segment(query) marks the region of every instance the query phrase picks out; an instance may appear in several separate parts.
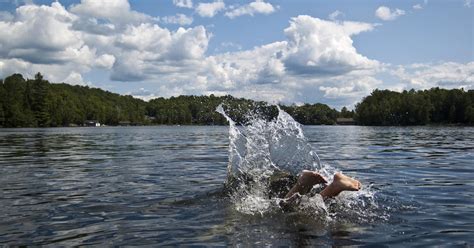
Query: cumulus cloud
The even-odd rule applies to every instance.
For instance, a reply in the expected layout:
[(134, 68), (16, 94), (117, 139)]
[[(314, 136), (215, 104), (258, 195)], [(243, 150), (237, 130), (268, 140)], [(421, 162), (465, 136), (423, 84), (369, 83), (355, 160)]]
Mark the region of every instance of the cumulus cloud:
[(401, 65), (391, 69), (390, 73), (398, 78), (404, 86), (403, 89), (409, 89), (413, 88), (418, 89), (426, 89), (434, 87), (451, 88), (457, 88), (474, 89), (474, 62), (470, 62), (465, 64), (452, 62), (443, 62), (445, 63), (425, 64), (413, 64), (405, 66)]
[(222, 42), (221, 45), (222, 47), (229, 48), (234, 48), (240, 50), (242, 49), (242, 46), (239, 44), (231, 42)]
[(284, 55), (283, 61), (288, 71), (300, 75), (332, 75), (343, 74), (355, 70), (361, 70), (372, 69), (378, 66), (378, 61), (371, 60), (358, 53), (353, 45), (352, 35), (371, 30), (375, 27), (373, 24), (354, 22), (335, 23), (308, 16), (299, 16), (292, 19), (289, 27), (285, 29), (285, 34), (288, 39), (288, 48)]
[(265, 2), (262, 0), (258, 0), (242, 6), (233, 9), (233, 10), (226, 12), (225, 15), (226, 16), (232, 19), (233, 18), (244, 15), (248, 15), (253, 16), (256, 14), (270, 14), (276, 11), (275, 7), (272, 4)]
[(78, 15), (100, 19), (105, 19), (115, 23), (127, 24), (132, 23), (138, 23), (146, 21), (150, 21), (151, 17), (145, 14), (131, 10), (128, 0), (82, 0), (79, 4), (74, 5), (70, 8), (72, 12)]
[[(68, 11), (58, 2), (53, 2), (50, 6), (44, 5), (24, 5), (17, 8), (14, 16), (0, 20), (0, 76), (4, 76), (10, 73), (19, 72), (28, 76), (40, 71), (45, 74), (48, 79), (58, 82), (68, 80), (74, 83), (85, 83), (77, 76), (89, 71), (93, 68), (109, 69), (113, 80), (127, 81), (142, 80), (149, 78), (155, 73), (181, 67), (180, 61), (201, 59), (207, 49), (210, 36), (202, 25), (190, 29), (180, 28), (173, 32), (152, 22), (156, 18), (146, 17), (147, 22), (139, 23), (131, 22), (124, 26), (122, 20), (117, 20), (117, 13), (121, 13), (127, 18), (141, 18), (146, 16), (130, 9), (128, 2), (114, 1), (111, 9), (103, 13), (90, 9), (108, 1), (82, 1), (79, 5), (73, 5)], [(179, 15), (177, 20), (170, 18), (164, 18), (168, 22), (189, 22), (189, 20), (179, 20)]]
[(202, 17), (212, 17), (216, 15), (219, 12), (225, 9), (225, 3), (222, 1), (214, 1), (216, 2), (204, 3), (199, 3), (197, 7), (196, 8), (196, 13)]
[(138, 91), (128, 92), (125, 94), (130, 95), (136, 98), (142, 99), (143, 100), (148, 101), (152, 99), (159, 97), (149, 90), (146, 89), (142, 87), (137, 90)]
[[(87, 12), (87, 8), (79, 8), (80, 4), (90, 4), (84, 0), (78, 5), (73, 5), (68, 11), (57, 1), (48, 6), (28, 5), (18, 7), (13, 17), (0, 22), (0, 77), (19, 71), (30, 77), (40, 70), (52, 82), (66, 82), (74, 84), (88, 84), (81, 76), (95, 68), (109, 71), (111, 80), (131, 82), (136, 81), (153, 83), (159, 95), (168, 96), (179, 94), (231, 94), (263, 100), (293, 101), (310, 91), (323, 97), (334, 95), (328, 88), (345, 88), (345, 95), (351, 89), (355, 92), (359, 92), (361, 87), (348, 88), (343, 84), (327, 84), (333, 79), (352, 82), (357, 78), (368, 77), (380, 65), (377, 61), (369, 59), (359, 54), (353, 46), (351, 36), (371, 30), (376, 26), (371, 24), (354, 22), (333, 22), (307, 16), (299, 16), (292, 19), (288, 28), (284, 30), (287, 39), (256, 47), (250, 50), (230, 52), (208, 56), (206, 52), (211, 36), (203, 26), (170, 30), (155, 23), (156, 18), (148, 17), (142, 22), (132, 22), (125, 25), (112, 14)], [(123, 2), (120, 8), (130, 16), (138, 16)], [(232, 43), (223, 43), (222, 47), (240, 47)], [(172, 19), (159, 19), (164, 22)]]
[(374, 76), (380, 66), (379, 62), (360, 55), (352, 45), (351, 36), (372, 30), (376, 25), (356, 22), (348, 22), (336, 23), (307, 16), (299, 16), (292, 19), (288, 28), (284, 31), (286, 35), (286, 40), (256, 47), (250, 50), (219, 54), (207, 57), (203, 62), (199, 70), (193, 71), (195, 78), (199, 78), (200, 83), (194, 85), (194, 91), (199, 86), (207, 92), (230, 94), (264, 100), (292, 102), (297, 101), (314, 101), (314, 99), (335, 99), (336, 94), (343, 99), (340, 106), (352, 104), (377, 86), (379, 82)]
[(95, 49), (91, 48), (82, 41), (80, 32), (77, 32), (70, 29), (71, 23), (76, 17), (70, 14), (61, 4), (55, 2), (50, 6), (25, 5), (17, 8), (15, 21), (10, 22), (0, 21), (0, 55), (5, 58), (14, 58), (21, 59), (26, 62), (38, 64), (59, 64), (74, 63), (85, 66), (93, 61), (96, 53)]
[(23, 74), (27, 78), (34, 78), (34, 76), (37, 72), (41, 72), (45, 77), (48, 80), (52, 82), (63, 82), (76, 85), (92, 85), (92, 83), (83, 81), (82, 74), (84, 71), (83, 67), (77, 67), (73, 64), (64, 65), (50, 64), (45, 65), (43, 64), (35, 64), (24, 61), (20, 59), (0, 59), (0, 77), (4, 77), (10, 75), (14, 73), (19, 73)]
[[(348, 81), (343, 84), (327, 86), (323, 85), (318, 88), (324, 93), (324, 97), (335, 99), (338, 98), (347, 98), (358, 99), (362, 96), (368, 95), (374, 88), (376, 86), (381, 84), (381, 81), (373, 77), (368, 76), (364, 77), (346, 78), (344, 79)], [(341, 82), (339, 79), (335, 82)]]
[(344, 13), (338, 10), (337, 10), (333, 12), (327, 17), (331, 20), (334, 21), (335, 21), (339, 18), (337, 17), (341, 17), (344, 16)]
[(389, 21), (394, 20), (403, 15), (405, 15), (405, 11), (397, 8), (397, 9), (392, 10), (389, 8), (385, 6), (379, 6), (375, 12), (375, 16), (382, 20), (387, 21)]
[(100, 68), (111, 69), (115, 61), (115, 56), (110, 54), (104, 54), (95, 59), (95, 63), (94, 65)]
[[(18, 72), (32, 78), (37, 71), (42, 72), (49, 81), (75, 84), (90, 85), (84, 78), (85, 73), (98, 70), (108, 72), (111, 80), (128, 82), (137, 81), (152, 87), (131, 93), (146, 100), (158, 96), (169, 96), (183, 94), (227, 94), (254, 99), (287, 102), (329, 102), (336, 107), (351, 105), (383, 83), (378, 78), (379, 71), (386, 70), (401, 83), (399, 88), (460, 87), (473, 88), (474, 62), (466, 64), (452, 63), (427, 64), (393, 67), (363, 56), (353, 45), (353, 37), (363, 32), (369, 32), (378, 26), (374, 24), (348, 21), (330, 21), (303, 15), (292, 18), (287, 28), (283, 30), (284, 39), (245, 50), (237, 44), (228, 42), (220, 45), (228, 51), (208, 56), (207, 50), (212, 35), (202, 26), (171, 29), (160, 26), (157, 18), (138, 13), (131, 9), (128, 2), (118, 1), (114, 11), (107, 13), (97, 13), (84, 7), (94, 3), (84, 0), (66, 10), (58, 1), (48, 5), (23, 5), (0, 20), (0, 78)], [(121, 13), (127, 18), (134, 20), (126, 24), (112, 13)], [(173, 23), (174, 19), (162, 17), (159, 21)]]
[(424, 0), (423, 3), (419, 3), (412, 6), (413, 9), (416, 10), (420, 10), (424, 8), (424, 7), (428, 5), (428, 0)]
[(173, 4), (178, 7), (185, 8), (192, 8), (193, 6), (192, 0), (173, 0)]
[(177, 14), (173, 16), (167, 16), (160, 18), (163, 23), (170, 24), (178, 24), (182, 26), (184, 26), (191, 25), (193, 22), (193, 18), (191, 17), (189, 17), (183, 14)]
[(112, 79), (122, 81), (138, 81), (153, 77), (162, 73), (169, 73), (184, 67), (185, 60), (195, 60), (202, 59), (207, 48), (210, 37), (203, 26), (198, 26), (190, 29), (180, 28), (174, 32), (167, 29), (162, 28), (155, 24), (148, 23), (137, 26), (131, 26), (122, 34), (117, 38), (116, 43), (120, 51), (117, 61), (114, 66), (112, 73)]
[(73, 85), (91, 86), (92, 86), (92, 83), (90, 82), (85, 82), (81, 74), (77, 72), (73, 71), (62, 81), (64, 82)]
[(465, 0), (464, 2), (464, 6), (468, 8), (470, 8), (472, 5), (472, 0)]

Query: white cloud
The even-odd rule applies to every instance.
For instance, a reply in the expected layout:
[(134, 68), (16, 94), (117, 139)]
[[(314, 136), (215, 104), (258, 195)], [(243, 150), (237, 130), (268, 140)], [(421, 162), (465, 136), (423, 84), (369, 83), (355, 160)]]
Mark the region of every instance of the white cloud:
[(95, 58), (95, 51), (82, 41), (80, 32), (76, 32), (70, 29), (71, 22), (76, 18), (56, 2), (53, 2), (51, 6), (24, 5), (16, 9), (16, 21), (12, 22), (0, 22), (0, 54), (5, 58), (16, 58), (21, 59), (27, 62), (39, 64), (62, 64), (74, 62), (80, 65), (87, 65)]
[[(207, 62), (202, 75), (206, 77), (211, 84), (216, 84), (214, 90), (232, 89), (238, 86), (240, 87), (245, 85), (258, 84), (263, 84), (276, 81), (274, 77), (280, 76), (283, 74), (278, 74), (278, 70), (284, 70), (283, 66), (277, 57), (279, 53), (286, 49), (287, 42), (276, 42), (245, 51), (221, 54), (209, 57), (206, 62)], [(268, 76), (273, 78), (270, 80), (261, 76)], [(274, 68), (268, 68), (272, 65), (278, 65)], [(267, 69), (268, 73), (262, 73)], [(224, 82), (221, 84), (218, 82)]]
[(365, 77), (347, 78), (344, 79), (347, 80), (343, 85), (339, 79), (335, 82), (340, 82), (335, 85), (329, 86), (320, 86), (319, 89), (324, 93), (324, 97), (335, 99), (342, 98), (351, 98), (355, 100), (360, 98), (361, 96), (365, 96), (369, 94), (376, 86), (381, 84), (381, 81), (369, 76)]
[(242, 50), (242, 46), (239, 44), (232, 42), (222, 42), (221, 44), (221, 48), (222, 47), (226, 49), (227, 49), (231, 48), (230, 49), (234, 48), (232, 49)]
[(343, 17), (344, 15), (344, 13), (338, 10), (337, 10), (333, 12), (328, 16), (328, 17), (330, 20), (335, 21), (339, 18), (337, 17)]
[[(251, 50), (220, 54), (207, 57), (198, 68), (188, 73), (199, 82), (191, 87), (187, 85), (183, 89), (189, 89), (188, 93), (199, 92), (208, 92), (226, 94), (230, 94), (262, 100), (291, 102), (302, 101), (314, 101), (314, 99), (329, 99), (333, 102), (340, 101), (340, 106), (352, 104), (368, 93), (380, 83), (374, 76), (380, 66), (379, 62), (366, 58), (358, 53), (352, 45), (352, 35), (372, 30), (375, 25), (364, 23), (352, 22), (334, 23), (307, 16), (299, 16), (292, 19), (290, 26), (285, 30), (286, 40), (257, 47)], [(342, 99), (335, 99), (337, 91)], [(321, 38), (320, 42), (316, 42), (316, 38)], [(182, 81), (187, 82), (183, 77)]]
[(193, 6), (192, 0), (173, 0), (173, 4), (178, 7), (185, 8), (192, 8)]
[(423, 3), (419, 3), (412, 6), (413, 9), (416, 10), (420, 10), (424, 8), (428, 5), (428, 0), (423, 0)]
[(385, 6), (380, 6), (375, 12), (375, 16), (382, 20), (387, 21), (394, 20), (403, 15), (405, 15), (405, 11), (400, 9), (391, 10), (391, 9)]
[(131, 10), (128, 0), (81, 0), (80, 4), (73, 5), (70, 9), (74, 14), (100, 19), (105, 19), (118, 24), (118, 23), (122, 24), (139, 23), (148, 21), (152, 18), (145, 14)]
[[(181, 28), (173, 32), (150, 23), (137, 26), (130, 27), (122, 34), (117, 39), (116, 43), (118, 47), (118, 57), (112, 71), (112, 79), (122, 81), (139, 81), (155, 77), (164, 73), (172, 74), (185, 68), (187, 63), (192, 63), (193, 60), (198, 60), (202, 59), (207, 48), (210, 37), (203, 26), (199, 26), (187, 29)], [(192, 62), (185, 62), (188, 60)]]
[(92, 83), (90, 82), (85, 82), (81, 74), (77, 72), (73, 71), (62, 81), (64, 82), (73, 85), (92, 86)]
[(323, 75), (327, 76), (332, 75), (343, 74), (355, 70), (369, 70), (378, 66), (378, 62), (367, 58), (357, 52), (353, 44), (351, 36), (362, 32), (373, 30), (374, 25), (366, 23), (352, 22), (335, 23), (308, 16), (299, 16), (291, 19), (290, 27), (284, 30), (289, 42), (287, 51), (284, 54), (283, 61), (288, 71), (300, 75)]
[(89, 82), (85, 83), (82, 78), (82, 74), (84, 71), (84, 67), (77, 67), (73, 64), (62, 65), (50, 64), (44, 65), (31, 63), (24, 61), (20, 59), (0, 59), (0, 77), (8, 76), (14, 73), (20, 73), (27, 78), (34, 78), (34, 76), (37, 72), (41, 72), (44, 75), (45, 79), (49, 80), (52, 82), (64, 82), (76, 85), (93, 85)]
[[(318, 101), (331, 103), (335, 107), (351, 105), (383, 83), (378, 78), (380, 71), (386, 70), (401, 83), (396, 85), (397, 89), (410, 88), (428, 88), (433, 86), (473, 88), (474, 62), (466, 64), (452, 63), (425, 64), (395, 67), (385, 65), (358, 52), (353, 43), (353, 37), (363, 32), (369, 32), (376, 28), (376, 24), (345, 21), (329, 21), (307, 16), (298, 16), (292, 19), (284, 31), (285, 39), (245, 50), (237, 44), (223, 41), (220, 46), (228, 51), (210, 56), (206, 54), (212, 35), (202, 26), (187, 28), (180, 27), (173, 30), (162, 27), (156, 22), (157, 18), (145, 15), (131, 10), (127, 2), (106, 13), (97, 13), (78, 6), (89, 6), (87, 1), (66, 10), (59, 2), (53, 2), (50, 6), (26, 5), (18, 7), (14, 13), (0, 20), (0, 78), (17, 72), (31, 78), (37, 72), (42, 72), (49, 81), (88, 85), (83, 78), (86, 73), (97, 70), (107, 72), (113, 81), (138, 81), (151, 87), (132, 94), (148, 99), (158, 96), (170, 96), (180, 94), (228, 94), (262, 100), (293, 102), (311, 102)], [(135, 21), (127, 23), (112, 13), (121, 13)], [(174, 20), (161, 17), (161, 22), (171, 22)], [(228, 52), (232, 47), (235, 52)]]
[[(141, 81), (156, 85), (157, 93), (152, 92), (150, 96), (169, 96), (177, 94), (231, 94), (263, 100), (296, 101), (303, 95), (315, 92), (311, 97), (323, 97), (328, 88), (319, 88), (319, 86), (348, 88), (344, 83), (327, 84), (333, 79), (339, 82), (352, 82), (358, 78), (367, 77), (377, 68), (378, 62), (367, 58), (359, 54), (352, 45), (351, 36), (375, 28), (372, 24), (353, 22), (336, 23), (306, 16), (299, 16), (291, 20), (290, 26), (284, 31), (288, 39), (256, 47), (251, 50), (224, 53), (211, 56), (205, 56), (211, 35), (201, 26), (171, 30), (161, 27), (150, 18), (146, 22), (125, 24), (108, 14), (100, 21), (80, 11), (76, 13), (67, 10), (57, 1), (48, 6), (29, 5), (18, 7), (12, 22), (0, 20), (0, 52), (2, 56), (0, 60), (0, 77), (16, 72), (20, 72), (32, 78), (37, 71), (42, 72), (46, 78), (54, 82), (65, 82), (77, 84), (90, 84), (83, 81), (82, 75), (94, 69), (107, 70), (114, 81)], [(223, 43), (221, 47), (240, 47), (232, 43)], [(361, 87), (353, 87), (353, 91), (358, 92)], [(130, 13), (134, 13), (129, 8), (125, 8)]]
[(193, 22), (193, 18), (191, 17), (189, 17), (183, 14), (177, 14), (173, 16), (169, 16), (161, 17), (160, 19), (161, 21), (167, 24), (178, 24), (182, 26), (184, 26), (191, 25)]
[(104, 54), (100, 56), (95, 60), (95, 64), (94, 65), (100, 68), (102, 68), (111, 69), (115, 61), (116, 60), (114, 55), (108, 54)]
[(464, 6), (468, 8), (470, 8), (472, 5), (472, 0), (465, 0), (464, 2)]
[(212, 17), (216, 15), (219, 12), (225, 9), (225, 5), (223, 1), (215, 1), (217, 2), (205, 3), (199, 3), (196, 9), (197, 14), (201, 16), (202, 17)]
[(409, 89), (413, 88), (418, 89), (428, 89), (433, 87), (452, 88), (459, 88), (463, 87), (466, 89), (474, 89), (474, 62), (470, 62), (465, 64), (452, 62), (443, 62), (445, 63), (427, 64), (414, 64), (406, 66), (399, 66), (391, 70), (390, 73), (398, 78), (399, 78), (405, 89)]
[(276, 11), (275, 7), (272, 4), (265, 2), (262, 0), (257, 0), (255, 1), (250, 3), (246, 5), (241, 6), (234, 9), (225, 13), (226, 16), (232, 19), (233, 18), (244, 15), (248, 15), (253, 16), (256, 14), (270, 14)]
[(142, 87), (143, 88), (139, 88), (139, 90), (132, 92), (127, 92), (126, 95), (131, 95), (136, 98), (142, 99), (143, 100), (148, 101), (158, 97), (157, 95), (156, 95), (150, 91)]
[[(84, 82), (76, 75), (88, 72), (93, 68), (109, 69), (112, 79), (124, 81), (131, 80), (144, 80), (161, 71), (173, 70), (182, 66), (180, 61), (202, 59), (206, 50), (210, 36), (201, 25), (190, 29), (179, 28), (174, 32), (152, 23), (154, 18), (148, 17), (144, 19), (150, 21), (140, 24), (132, 22), (122, 26), (124, 20), (118, 20), (117, 13), (121, 13), (129, 17), (143, 17), (143, 15), (130, 9), (128, 2), (117, 1), (115, 7), (107, 13), (91, 12), (89, 7), (99, 3), (83, 1), (78, 5), (74, 5), (69, 12), (58, 2), (53, 2), (50, 6), (24, 5), (17, 8), (14, 18), (0, 21), (0, 76), (4, 76), (10, 73), (18, 72), (31, 76), (38, 71), (44, 73), (49, 80), (56, 82), (62, 82), (66, 79), (80, 83)], [(103, 18), (99, 23), (96, 18)], [(165, 21), (175, 21), (170, 18)], [(185, 20), (181, 22), (190, 22)]]

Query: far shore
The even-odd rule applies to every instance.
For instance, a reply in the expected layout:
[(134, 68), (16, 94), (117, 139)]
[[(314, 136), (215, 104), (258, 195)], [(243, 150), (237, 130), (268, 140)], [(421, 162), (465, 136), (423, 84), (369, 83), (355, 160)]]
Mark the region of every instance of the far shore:
[[(116, 128), (119, 127), (124, 128), (124, 127), (128, 128), (139, 127), (190, 127), (194, 126), (199, 127), (210, 127), (215, 126), (224, 127), (229, 125), (214, 124), (216, 125), (191, 124), (151, 124), (149, 125), (113, 125), (91, 126), (68, 126), (46, 127), (0, 127), (0, 130), (13, 129), (44, 129), (67, 128), (87, 128), (96, 129), (112, 127)], [(474, 127), (473, 125), (468, 125), (460, 123), (456, 124), (450, 123), (440, 124), (432, 123), (434, 124), (418, 125), (359, 125), (355, 124), (347, 125), (340, 125), (336, 124), (332, 125), (321, 124), (317, 124), (301, 125), (304, 126), (323, 126), (346, 127)]]

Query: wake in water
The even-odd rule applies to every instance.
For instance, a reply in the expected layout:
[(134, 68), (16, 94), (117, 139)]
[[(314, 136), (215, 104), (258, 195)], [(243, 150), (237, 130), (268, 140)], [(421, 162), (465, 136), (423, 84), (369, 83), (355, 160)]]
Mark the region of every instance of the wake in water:
[[(286, 186), (288, 190), (296, 181), (297, 176), (303, 169), (316, 171), (327, 179), (332, 181), (332, 175), (338, 171), (329, 165), (321, 162), (317, 154), (304, 136), (301, 125), (288, 114), (278, 107), (278, 114), (276, 118), (269, 120), (255, 113), (247, 113), (247, 123), (237, 123), (229, 117), (221, 103), (216, 110), (229, 121), (229, 157), (227, 186), (231, 188), (230, 197), (237, 211), (248, 214), (263, 214), (281, 210), (279, 203), (282, 196), (272, 197), (271, 182), (275, 180), (275, 175), (290, 175)], [(347, 218), (357, 221), (381, 217), (382, 215), (376, 211), (378, 207), (374, 199), (374, 192), (366, 185), (362, 190), (355, 192), (343, 192), (336, 198), (324, 201), (320, 195), (315, 193), (318, 186), (314, 187), (312, 193), (303, 196), (297, 210), (326, 220), (330, 220), (338, 217)]]

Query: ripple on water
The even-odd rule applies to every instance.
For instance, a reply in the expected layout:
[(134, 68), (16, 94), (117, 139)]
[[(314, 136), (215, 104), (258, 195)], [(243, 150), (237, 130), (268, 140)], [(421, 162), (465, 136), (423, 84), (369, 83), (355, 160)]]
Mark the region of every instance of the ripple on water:
[[(228, 127), (173, 127), (0, 129), (0, 245), (38, 245), (61, 246), (90, 245), (153, 245), (184, 246), (188, 245), (223, 246), (264, 246), (268, 245), (297, 246), (404, 246), (436, 246), (442, 244), (457, 246), (468, 246), (474, 244), (474, 187), (473, 147), (474, 129), (459, 127), (366, 127), (308, 126), (303, 128), (305, 136), (322, 161), (360, 180), (370, 190), (360, 195), (347, 194), (323, 205), (315, 198), (308, 198), (302, 206), (310, 210), (285, 213), (276, 210), (250, 215), (237, 210), (234, 202), (219, 193), (225, 180), (228, 155)], [(327, 207), (328, 218), (322, 218), (318, 211), (324, 211), (321, 206)], [(366, 199), (371, 191), (373, 199)]]

